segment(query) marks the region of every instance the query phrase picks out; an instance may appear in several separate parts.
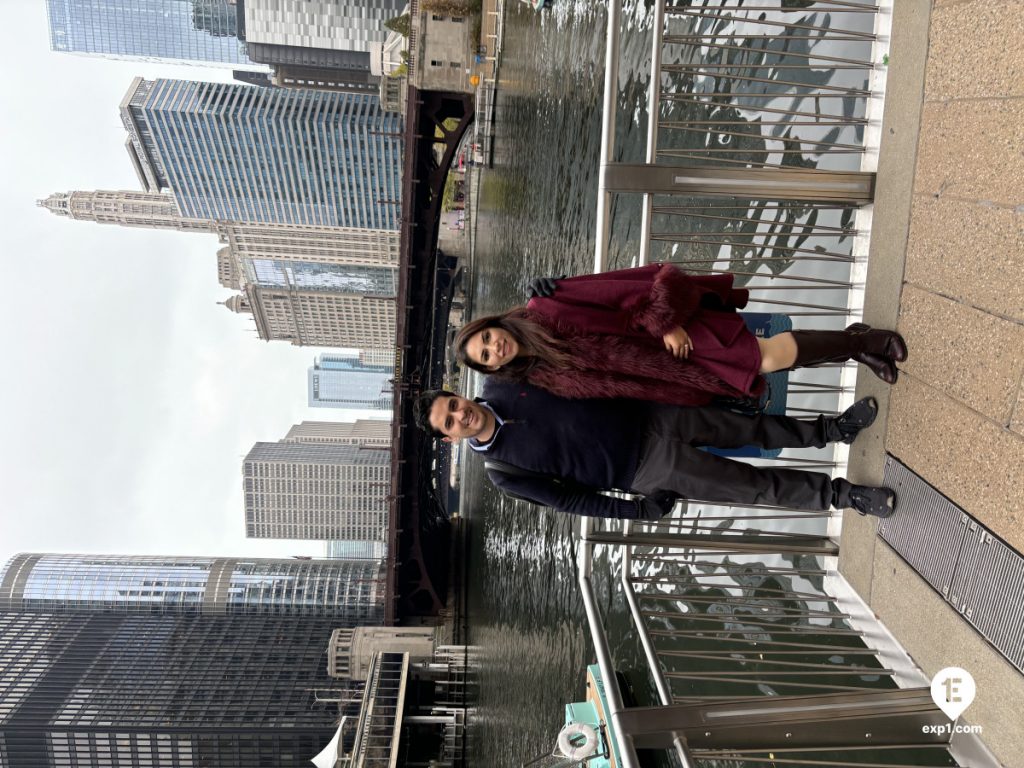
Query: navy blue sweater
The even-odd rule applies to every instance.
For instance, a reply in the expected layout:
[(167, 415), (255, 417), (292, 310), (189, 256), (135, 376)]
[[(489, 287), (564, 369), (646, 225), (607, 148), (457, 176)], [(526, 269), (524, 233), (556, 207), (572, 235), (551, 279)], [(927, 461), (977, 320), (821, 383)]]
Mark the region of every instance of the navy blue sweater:
[[(636, 502), (610, 498), (596, 492), (609, 489), (629, 490), (637, 468), (643, 433), (650, 416), (650, 404), (641, 401), (621, 399), (568, 400), (527, 384), (516, 384), (490, 377), (485, 384), (481, 396), (505, 422), (483, 455), (541, 475), (524, 477), (498, 471), (487, 472), (493, 484), (505, 492), (573, 514), (633, 519), (640, 515)], [(557, 482), (550, 478), (560, 478), (567, 482)]]

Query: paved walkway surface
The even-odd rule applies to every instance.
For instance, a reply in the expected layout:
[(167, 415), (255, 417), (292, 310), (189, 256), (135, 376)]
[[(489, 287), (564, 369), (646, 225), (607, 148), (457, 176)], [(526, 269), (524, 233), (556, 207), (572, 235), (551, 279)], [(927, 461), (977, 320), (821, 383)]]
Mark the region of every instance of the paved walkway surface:
[[(1024, 0), (896, 0), (864, 319), (879, 327), (898, 327), (912, 351), (896, 386), (889, 389), (861, 368), (857, 394), (877, 396), (884, 416), (851, 450), (850, 476), (863, 481), (881, 481), (885, 451), (895, 456), (1016, 549), (1024, 552), (1024, 47)], [(1000, 655), (876, 535), (875, 521), (845, 514), (840, 569), (929, 676), (948, 666), (966, 667), (977, 680), (978, 694), (964, 718), (984, 727), (983, 740), (1005, 766), (1024, 766), (1024, 677)]]

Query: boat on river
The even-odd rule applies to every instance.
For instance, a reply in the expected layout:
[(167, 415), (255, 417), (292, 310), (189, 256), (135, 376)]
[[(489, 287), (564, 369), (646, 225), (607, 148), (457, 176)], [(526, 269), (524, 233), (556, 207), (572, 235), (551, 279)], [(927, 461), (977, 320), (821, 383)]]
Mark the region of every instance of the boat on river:
[(567, 704), (565, 710), (566, 723), (560, 732), (554, 754), (582, 764), (590, 768), (617, 768), (621, 763), (618, 757), (617, 743), (611, 729), (607, 725), (607, 701), (605, 687), (599, 666), (595, 664), (587, 666), (585, 701)]

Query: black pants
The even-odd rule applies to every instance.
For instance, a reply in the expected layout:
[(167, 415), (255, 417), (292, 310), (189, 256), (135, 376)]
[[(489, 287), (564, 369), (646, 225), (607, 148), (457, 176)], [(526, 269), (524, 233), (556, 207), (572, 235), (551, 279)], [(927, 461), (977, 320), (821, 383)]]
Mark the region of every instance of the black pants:
[(823, 447), (827, 442), (825, 417), (807, 421), (781, 416), (762, 415), (750, 417), (712, 408), (659, 407), (654, 409), (647, 425), (638, 467), (631, 489), (646, 494), (661, 489), (673, 491), (686, 498), (733, 504), (767, 504), (807, 510), (828, 510), (831, 506), (833, 491), (830, 476), (823, 473), (781, 468), (777, 469), (756, 467), (702, 451), (699, 446), (727, 448), (755, 445), (765, 448), (808, 447)]

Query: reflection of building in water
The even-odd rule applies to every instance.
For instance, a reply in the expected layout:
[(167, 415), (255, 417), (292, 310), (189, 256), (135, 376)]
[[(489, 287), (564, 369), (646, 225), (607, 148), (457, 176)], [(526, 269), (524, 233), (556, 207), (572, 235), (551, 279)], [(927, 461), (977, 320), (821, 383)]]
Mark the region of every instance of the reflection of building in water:
[(302, 560), (288, 559), (56, 554), (19, 554), (10, 560), (0, 582), (0, 608), (16, 610), (27, 609), (59, 613), (81, 610), (126, 614), (164, 614), (326, 616), (350, 626), (383, 621), (384, 598), (381, 565), (360, 560)]
[(394, 369), (393, 365), (378, 365), (363, 363), (358, 354), (323, 354), (314, 359), (314, 365), (308, 369), (308, 406), (315, 407), (358, 408), (391, 411), (392, 399)]
[(387, 627), (362, 627), (352, 630), (338, 629), (332, 635), (328, 651), (328, 671), (333, 678), (349, 681), (366, 681), (358, 722), (344, 721), (334, 739), (321, 754), (325, 764), (343, 768), (363, 765), (370, 756), (382, 765), (407, 764), (447, 766), (464, 766), (466, 759), (465, 744), (467, 717), (471, 712), (466, 703), (467, 689), (476, 682), (472, 671), (475, 649), (467, 646), (440, 646), (435, 644), (435, 631), (431, 628)]

